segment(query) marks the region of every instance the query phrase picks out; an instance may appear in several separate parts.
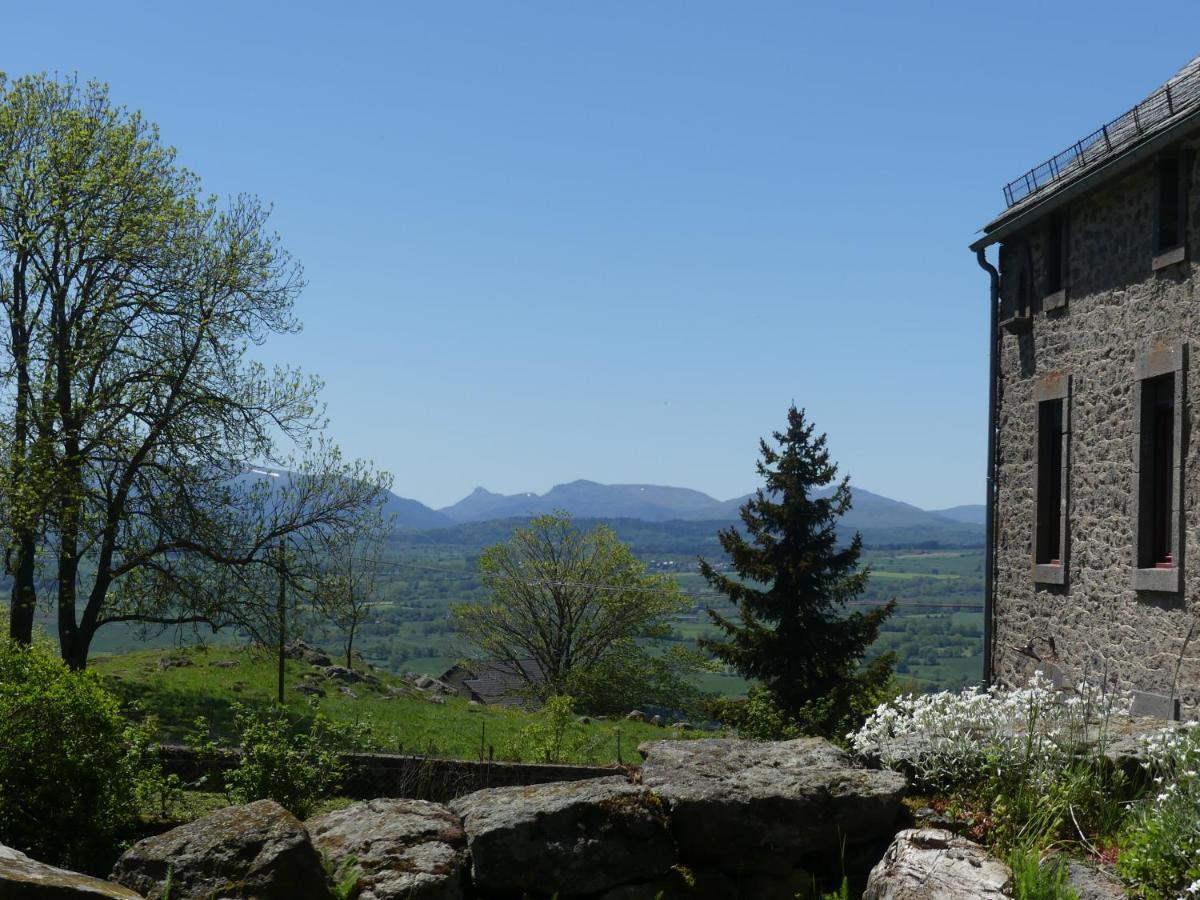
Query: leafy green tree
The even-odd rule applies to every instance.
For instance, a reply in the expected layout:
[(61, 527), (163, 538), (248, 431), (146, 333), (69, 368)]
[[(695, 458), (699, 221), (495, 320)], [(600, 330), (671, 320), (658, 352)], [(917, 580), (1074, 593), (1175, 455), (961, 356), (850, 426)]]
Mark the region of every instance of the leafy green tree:
[[(585, 533), (573, 526), (570, 516), (562, 512), (534, 518), (527, 527), (516, 528), (508, 542), (487, 547), (479, 561), (480, 577), (492, 597), (483, 603), (457, 605), (451, 609), (454, 625), (478, 661), (504, 665), (524, 678), (527, 690), (540, 699), (584, 688), (579, 703), (585, 710), (601, 673), (633, 670), (653, 677), (659, 670), (652, 658), (652, 644), (669, 635), (668, 618), (689, 604), (673, 577), (648, 572), (644, 563), (604, 525)], [(659, 692), (663, 684), (628, 685), (638, 692), (619, 698), (624, 706), (644, 702), (647, 695)]]
[[(38, 76), (0, 82), (0, 319), (3, 406), (0, 514), (5, 519), (7, 572), (12, 576), (10, 635), (22, 644), (31, 641), (39, 564), (53, 581), (61, 653), (73, 668), (84, 667), (96, 630), (115, 621), (161, 626), (222, 621), (212, 591), (139, 592), (139, 580), (187, 587), (195, 557), (217, 566), (254, 566), (280, 541), (314, 530), (340, 530), (379, 499), (386, 480), (359, 466), (316, 471), (341, 460), (313, 442), (325, 423), (316, 397), (321, 383), (289, 369), (268, 370), (246, 358), (248, 346), (300, 328), (291, 310), (303, 283), (301, 271), (268, 228), (268, 212), (254, 197), (240, 196), (223, 205), (203, 194), (197, 177), (176, 164), (174, 153), (142, 117), (112, 104), (103, 85)], [(272, 504), (238, 479), (251, 462), (283, 462), (295, 456), (311, 475), (290, 504)]]
[[(735, 526), (721, 531), (719, 536), (737, 578), (717, 571), (710, 562), (700, 559), (700, 572), (714, 589), (729, 598), (738, 610), (736, 621), (710, 608), (709, 615), (724, 637), (701, 639), (700, 645), (743, 676), (762, 682), (784, 716), (802, 723), (810, 731), (831, 732), (888, 684), (894, 659), (887, 653), (862, 670), (862, 659), (894, 607), (894, 601), (866, 612), (848, 612), (845, 604), (863, 591), (869, 572), (858, 564), (863, 541), (857, 532), (849, 543), (839, 544), (836, 523), (852, 504), (848, 477), (835, 482), (838, 468), (830, 459), (825, 435), (817, 436), (801, 410), (790, 407), (786, 432), (774, 432), (774, 445), (762, 439), (757, 470), (765, 484), (739, 510), (745, 534)], [(819, 490), (837, 483), (831, 493)]]

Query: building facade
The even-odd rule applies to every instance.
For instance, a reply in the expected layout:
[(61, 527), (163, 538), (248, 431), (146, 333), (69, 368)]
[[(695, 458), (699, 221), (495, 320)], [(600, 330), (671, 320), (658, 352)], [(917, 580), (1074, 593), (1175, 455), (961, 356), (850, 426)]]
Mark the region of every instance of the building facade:
[(992, 320), (985, 675), (992, 682), (1018, 683), (1036, 668), (1066, 682), (1105, 682), (1137, 692), (1141, 710), (1165, 716), (1200, 713), (1200, 388), (1200, 377), (1188, 377), (1200, 353), (1200, 56), (1138, 106), (1004, 188), (1009, 208), (986, 227), (972, 248), (991, 279)]

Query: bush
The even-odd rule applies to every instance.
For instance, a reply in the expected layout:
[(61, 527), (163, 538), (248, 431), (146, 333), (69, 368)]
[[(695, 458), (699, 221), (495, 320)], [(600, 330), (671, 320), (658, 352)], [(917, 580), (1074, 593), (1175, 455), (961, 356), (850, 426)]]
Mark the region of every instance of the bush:
[(159, 774), (143, 735), (130, 727), (120, 712), (118, 701), (92, 672), (72, 672), (54, 653), (41, 647), (25, 647), (0, 638), (0, 841), (48, 863), (95, 871), (109, 867), (120, 840), (136, 820), (139, 799), (146, 793), (143, 781)]
[(575, 710), (591, 715), (619, 716), (632, 709), (660, 707), (689, 717), (699, 710), (701, 694), (690, 682), (689, 677), (703, 666), (698, 654), (679, 648), (671, 648), (660, 654), (652, 652), (631, 640), (614, 641), (604, 657), (592, 666), (574, 668), (565, 679), (560, 692), (574, 698)]
[(1145, 897), (1155, 900), (1200, 894), (1200, 729), (1192, 722), (1178, 732), (1161, 734), (1150, 741), (1148, 767), (1161, 773), (1154, 778), (1155, 795), (1140, 804), (1123, 838), (1118, 868), (1123, 875), (1136, 881)]
[(597, 755), (599, 738), (590, 740), (586, 731), (575, 718), (574, 697), (556, 695), (548, 698), (542, 711), (535, 716), (530, 724), (523, 728), (506, 748), (505, 753), (511, 758), (529, 762), (560, 763), (571, 761), (593, 763)]
[(760, 741), (789, 740), (800, 736), (802, 732), (799, 724), (785, 714), (775, 701), (770, 691), (760, 684), (753, 684), (744, 699), (715, 698), (707, 703), (705, 709), (706, 714), (725, 725), (736, 729), (739, 738)]
[(880, 707), (848, 741), (859, 754), (876, 757), (885, 765), (911, 769), (918, 789), (947, 793), (953, 801), (980, 815), (993, 843), (1008, 849), (1039, 850), (1058, 839), (1087, 841), (1086, 834), (1109, 839), (1119, 828), (1123, 812), (1121, 801), (1128, 784), (1104, 759), (1105, 740), (1112, 718), (1128, 715), (1130, 695), (1084, 687), (1078, 694), (1059, 692), (1037, 672), (1024, 689), (1008, 691), (972, 689), (901, 698)]
[[(285, 708), (272, 707), (259, 711), (234, 703), (234, 723), (241, 755), (238, 766), (225, 776), (226, 792), (234, 803), (245, 803), (271, 798), (300, 818), (306, 818), (318, 801), (334, 795), (346, 770), (339, 756), (342, 751), (358, 749), (367, 741), (370, 725), (352, 725), (334, 722), (314, 707), (314, 714), (307, 729), (294, 726)], [(208, 738), (208, 723), (199, 717), (195, 723), (198, 734), (188, 742), (199, 750), (215, 751), (216, 747)]]

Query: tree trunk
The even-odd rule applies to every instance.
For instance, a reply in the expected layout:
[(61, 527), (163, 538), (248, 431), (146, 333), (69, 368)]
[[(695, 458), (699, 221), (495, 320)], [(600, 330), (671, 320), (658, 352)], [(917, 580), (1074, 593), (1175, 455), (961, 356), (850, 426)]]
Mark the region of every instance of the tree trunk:
[(35, 572), (35, 551), (36, 545), (33, 534), (23, 531), (17, 537), (15, 550), (16, 554), (16, 564), (12, 571), (13, 581), (10, 604), (9, 635), (11, 639), (21, 644), (28, 645), (32, 643), (33, 624), (36, 605)]
[(73, 627), (68, 635), (60, 632), (60, 648), (62, 657), (70, 669), (74, 671), (81, 671), (86, 668), (90, 650), (90, 643), (95, 633), (83, 628)]

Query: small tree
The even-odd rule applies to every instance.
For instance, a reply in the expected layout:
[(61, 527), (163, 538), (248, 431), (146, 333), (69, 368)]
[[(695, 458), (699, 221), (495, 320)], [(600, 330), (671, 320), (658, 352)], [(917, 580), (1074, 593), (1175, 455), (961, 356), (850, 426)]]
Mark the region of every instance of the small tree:
[(365, 516), (358, 526), (344, 533), (333, 535), (327, 544), (325, 568), (319, 580), (316, 592), (325, 617), (342, 632), (346, 668), (353, 669), (353, 647), (358, 628), (368, 620), (373, 610), (379, 558), (383, 543), (393, 524), (379, 515)]
[(852, 504), (848, 478), (842, 478), (828, 496), (818, 496), (818, 489), (835, 483), (838, 468), (830, 459), (825, 434), (816, 437), (802, 410), (790, 407), (786, 432), (774, 432), (775, 447), (761, 439), (757, 470), (766, 483), (739, 510), (746, 536), (735, 526), (720, 532), (719, 538), (738, 578), (718, 573), (708, 561), (700, 559), (700, 572), (714, 589), (729, 598), (739, 611), (736, 621), (710, 609), (708, 614), (724, 635), (724, 639), (702, 639), (699, 644), (745, 677), (761, 680), (784, 716), (798, 720), (810, 731), (833, 733), (888, 684), (895, 659), (887, 653), (862, 670), (862, 658), (895, 606), (894, 601), (867, 612), (846, 612), (846, 603), (864, 589), (869, 572), (858, 565), (863, 542), (859, 533), (840, 547), (836, 524)]
[[(535, 517), (527, 527), (517, 528), (509, 542), (486, 548), (478, 564), (482, 580), (493, 596), (482, 604), (459, 604), (452, 609), (453, 622), (478, 659), (506, 666), (523, 678), (529, 691), (541, 698), (568, 693), (595, 679), (595, 674), (615, 665), (640, 664), (650, 654), (645, 644), (667, 636), (667, 618), (688, 604), (673, 577), (646, 572), (646, 568), (606, 525), (585, 533), (574, 527), (568, 514), (559, 513)], [(641, 694), (625, 695), (625, 704), (643, 702)], [(647, 694), (655, 692), (657, 685), (642, 685)], [(645, 664), (643, 671), (654, 674), (657, 667)]]

